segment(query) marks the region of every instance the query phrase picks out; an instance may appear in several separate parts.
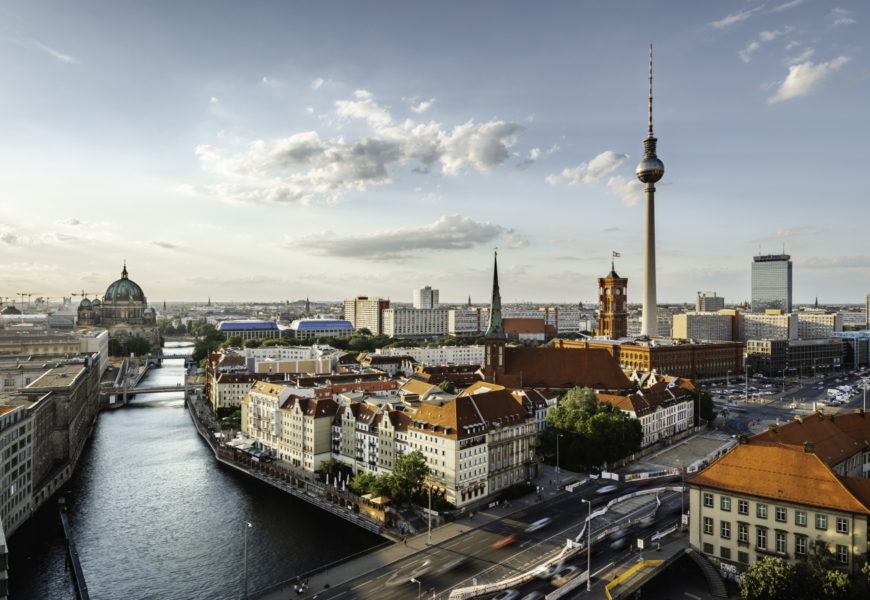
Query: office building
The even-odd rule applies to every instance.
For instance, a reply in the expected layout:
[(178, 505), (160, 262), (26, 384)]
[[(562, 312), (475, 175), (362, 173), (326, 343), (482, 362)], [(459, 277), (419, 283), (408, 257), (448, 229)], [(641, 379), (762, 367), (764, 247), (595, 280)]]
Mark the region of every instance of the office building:
[(751, 312), (756, 313), (761, 313), (771, 309), (780, 310), (785, 313), (790, 313), (792, 309), (792, 263), (789, 255), (782, 254), (778, 255), (760, 255), (754, 257), (751, 274)]
[(734, 323), (736, 316), (729, 314), (721, 314), (717, 312), (689, 312), (673, 316), (672, 335), (673, 339), (719, 341), (734, 341)]
[(696, 301), (696, 312), (715, 312), (725, 308), (724, 298), (717, 296), (716, 291), (710, 291), (706, 292), (699, 292)]
[(819, 339), (801, 340), (768, 339), (764, 340), (746, 340), (747, 371), (781, 377), (785, 374), (792, 376), (808, 376), (817, 372), (827, 372), (840, 368), (843, 364), (845, 346), (842, 339)]
[(798, 339), (811, 339), (828, 338), (832, 337), (834, 333), (843, 331), (843, 316), (838, 313), (831, 313), (827, 314), (823, 313), (807, 312), (801, 312), (797, 313), (798, 321)]
[(382, 312), (382, 333), (390, 337), (403, 338), (415, 338), (442, 337), (447, 335), (448, 309), (385, 308)]
[(344, 300), (344, 320), (349, 321), (353, 326), (353, 330), (367, 329), (374, 335), (381, 335), (383, 332), (383, 311), (390, 307), (390, 301), (376, 297), (372, 298), (364, 296), (360, 296), (350, 300)]
[(439, 290), (433, 289), (429, 286), (425, 286), (425, 287), (413, 290), (413, 308), (418, 309), (433, 309), (438, 307), (439, 303)]
[(743, 324), (743, 340), (768, 339), (772, 340), (785, 339), (797, 339), (799, 330), (798, 314), (794, 313), (785, 314), (779, 310), (769, 310), (762, 314), (750, 313), (742, 314)]

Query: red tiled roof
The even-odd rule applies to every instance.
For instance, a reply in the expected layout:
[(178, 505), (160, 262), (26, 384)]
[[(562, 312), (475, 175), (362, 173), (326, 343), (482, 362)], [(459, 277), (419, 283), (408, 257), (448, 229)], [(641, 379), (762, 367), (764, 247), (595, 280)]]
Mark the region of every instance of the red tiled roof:
[(633, 386), (608, 351), (604, 349), (566, 348), (529, 348), (507, 346), (505, 350), (505, 380), (500, 377), (498, 382), (511, 387), (538, 387), (569, 388), (577, 386), (599, 389), (627, 389)]
[(864, 451), (870, 447), (870, 414), (850, 413), (833, 416), (826, 416), (819, 413), (802, 418), (800, 421), (795, 420), (781, 426), (757, 434), (750, 439), (755, 442), (783, 443), (803, 447), (804, 442), (811, 442), (814, 446), (814, 453), (831, 466), (836, 465), (858, 452)]

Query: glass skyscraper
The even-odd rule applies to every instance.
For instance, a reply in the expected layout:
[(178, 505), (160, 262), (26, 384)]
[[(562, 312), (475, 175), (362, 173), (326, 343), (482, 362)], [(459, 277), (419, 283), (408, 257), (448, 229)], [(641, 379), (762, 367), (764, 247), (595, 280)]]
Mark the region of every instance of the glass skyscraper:
[(771, 255), (755, 256), (752, 266), (751, 283), (751, 309), (753, 313), (761, 313), (769, 309), (778, 309), (790, 314), (792, 307), (792, 263), (789, 255), (783, 254), (779, 255)]

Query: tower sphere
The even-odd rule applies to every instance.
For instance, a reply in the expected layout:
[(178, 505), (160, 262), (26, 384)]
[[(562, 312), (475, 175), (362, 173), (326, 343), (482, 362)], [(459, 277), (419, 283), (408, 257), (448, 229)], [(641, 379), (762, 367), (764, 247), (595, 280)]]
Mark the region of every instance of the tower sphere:
[(642, 158), (636, 169), (636, 175), (641, 182), (646, 183), (653, 183), (657, 182), (663, 177), (664, 171), (664, 166), (661, 160), (654, 156)]

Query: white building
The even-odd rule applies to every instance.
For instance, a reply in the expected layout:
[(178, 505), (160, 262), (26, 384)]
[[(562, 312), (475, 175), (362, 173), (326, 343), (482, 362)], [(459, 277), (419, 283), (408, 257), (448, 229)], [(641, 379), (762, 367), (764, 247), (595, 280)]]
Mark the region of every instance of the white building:
[(665, 440), (692, 427), (694, 422), (695, 400), (688, 390), (682, 387), (675, 381), (662, 381), (628, 396), (620, 396), (605, 394), (598, 394), (598, 402), (608, 402), (631, 417), (640, 421), (643, 431), (642, 446), (647, 446), (660, 440)]
[(429, 285), (424, 287), (413, 290), (413, 308), (418, 309), (433, 309), (438, 307), (439, 303), (439, 290), (431, 288)]
[(383, 332), (386, 336), (401, 338), (438, 337), (447, 335), (448, 310), (443, 309), (386, 308), (383, 312)]
[(742, 315), (743, 321), (743, 336), (741, 341), (765, 339), (798, 339), (798, 315), (794, 313), (784, 314), (780, 312), (772, 311), (768, 313), (746, 313)]
[(715, 341), (733, 341), (733, 330), (734, 316), (715, 312), (689, 312), (673, 316), (672, 337), (676, 339), (708, 340)]
[(383, 311), (390, 307), (390, 300), (376, 297), (369, 298), (365, 296), (361, 296), (353, 299), (344, 301), (343, 319), (352, 323), (354, 330), (367, 329), (374, 335), (379, 335), (383, 333)]
[(382, 348), (375, 350), (376, 354), (388, 356), (410, 356), (419, 364), (437, 366), (473, 364), (484, 364), (484, 345), (478, 345), (466, 346), (421, 347), (403, 348)]
[(843, 316), (838, 313), (833, 313), (827, 314), (821, 313), (810, 313), (798, 312), (798, 337), (801, 339), (808, 339), (831, 338), (834, 332), (839, 332), (843, 331)]
[[(587, 328), (591, 319), (576, 308), (568, 308), (547, 306), (541, 307), (509, 307), (502, 308), (502, 315), (504, 319), (542, 319), (546, 325), (553, 326), (557, 333), (576, 333)], [(448, 314), (448, 334), (454, 336), (472, 336), (482, 334), (487, 328), (489, 321), (489, 308), (464, 308), (462, 309), (449, 309)]]

